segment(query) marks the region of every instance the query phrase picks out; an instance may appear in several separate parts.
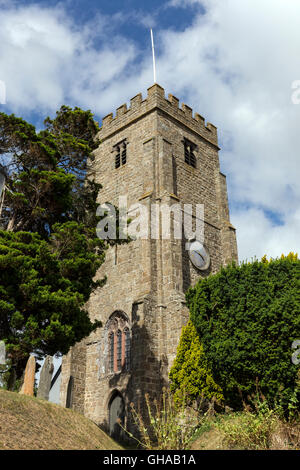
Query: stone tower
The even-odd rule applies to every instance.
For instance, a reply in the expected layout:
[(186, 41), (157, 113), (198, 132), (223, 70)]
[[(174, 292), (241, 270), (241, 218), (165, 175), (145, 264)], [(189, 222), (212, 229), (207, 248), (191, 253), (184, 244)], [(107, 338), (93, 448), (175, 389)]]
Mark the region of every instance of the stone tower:
[(234, 226), (230, 225), (226, 180), (219, 166), (217, 129), (185, 104), (179, 107), (179, 100), (170, 94), (166, 100), (164, 89), (156, 84), (149, 88), (147, 97), (143, 100), (140, 93), (131, 99), (129, 110), (125, 104), (117, 109), (115, 118), (112, 113), (105, 117), (99, 135), (101, 144), (95, 154), (93, 169), (96, 179), (103, 187), (99, 194), (99, 203), (110, 202), (118, 206), (120, 196), (127, 196), (128, 207), (141, 202), (148, 210), (152, 204), (180, 205), (184, 211), (183, 204), (204, 204), (204, 244), (210, 256), (210, 265), (205, 271), (197, 269), (190, 260), (185, 241), (175, 238), (163, 239), (160, 224), (157, 236), (134, 240), (127, 244), (112, 247), (107, 251), (105, 263), (101, 267), (96, 277), (108, 276), (106, 285), (93, 294), (88, 303), (88, 308), (91, 319), (101, 319), (103, 326), (75, 347), (63, 358), (61, 392), (61, 403), (65, 406), (71, 406), (114, 434), (117, 415), (126, 423), (130, 402), (143, 405), (143, 398), (146, 391), (152, 397), (159, 394), (175, 357), (182, 327), (188, 321), (188, 311), (185, 304), (185, 291), (201, 277), (217, 271), (220, 267), (237, 258), (237, 250)]

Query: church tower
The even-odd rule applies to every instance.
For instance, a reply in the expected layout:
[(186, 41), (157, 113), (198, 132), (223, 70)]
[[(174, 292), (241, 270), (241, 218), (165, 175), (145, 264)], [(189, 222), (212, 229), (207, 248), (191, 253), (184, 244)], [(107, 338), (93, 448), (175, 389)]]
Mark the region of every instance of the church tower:
[[(155, 238), (149, 217), (150, 233), (147, 237), (109, 248), (106, 254), (106, 258), (97, 275), (99, 279), (106, 275), (107, 283), (92, 295), (88, 303), (91, 320), (100, 319), (104, 325), (74, 347), (62, 361), (61, 404), (78, 410), (114, 435), (117, 433), (116, 417), (127, 423), (131, 401), (142, 406), (145, 393), (153, 397), (159, 395), (163, 385), (167, 383), (169, 370), (175, 357), (182, 327), (188, 322), (188, 312), (185, 301), (185, 292), (201, 278), (217, 271), (223, 265), (237, 259), (235, 228), (230, 224), (227, 193), (226, 178), (220, 171), (218, 150), (217, 128), (184, 104), (179, 108), (179, 100), (171, 94), (166, 100), (164, 89), (155, 83), (149, 90), (145, 99), (139, 94), (132, 98), (128, 110), (125, 103), (117, 109), (115, 117), (111, 113), (104, 118), (99, 134), (101, 144), (96, 151), (92, 169), (96, 179), (103, 187), (99, 193), (99, 203), (109, 202), (118, 206), (120, 196), (126, 196), (128, 209), (138, 203), (150, 210), (153, 205), (163, 205), (169, 207), (178, 204), (184, 214), (184, 204), (204, 205), (204, 250), (198, 266), (192, 252), (187, 249), (190, 245), (188, 240), (176, 238), (172, 232), (170, 238), (162, 236), (162, 223), (160, 218)], [(176, 223), (178, 212), (170, 218)]]

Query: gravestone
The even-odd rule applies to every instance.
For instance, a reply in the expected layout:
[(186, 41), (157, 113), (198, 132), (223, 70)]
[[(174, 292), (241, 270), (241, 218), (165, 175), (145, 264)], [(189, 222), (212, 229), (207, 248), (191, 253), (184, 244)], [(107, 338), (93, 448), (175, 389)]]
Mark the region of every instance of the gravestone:
[(27, 362), (26, 368), (25, 370), (24, 381), (20, 392), (18, 393), (31, 396), (35, 395), (34, 394), (34, 387), (35, 375), (36, 363), (35, 358), (34, 356), (30, 356)]
[(51, 381), (54, 367), (53, 364), (53, 360), (52, 356), (46, 356), (43, 366), (41, 370), (38, 390), (37, 395), (37, 397), (48, 401), (49, 399), (49, 393), (51, 385)]
[(6, 361), (6, 350), (4, 341), (0, 341), (0, 365), (5, 365)]

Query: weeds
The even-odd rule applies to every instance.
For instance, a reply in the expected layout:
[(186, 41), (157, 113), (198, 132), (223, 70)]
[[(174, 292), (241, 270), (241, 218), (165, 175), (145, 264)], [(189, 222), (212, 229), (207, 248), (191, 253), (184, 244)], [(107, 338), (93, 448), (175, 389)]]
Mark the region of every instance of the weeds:
[(258, 414), (247, 411), (235, 414), (235, 419), (225, 420), (217, 424), (217, 426), (223, 435), (223, 443), (229, 448), (256, 450), (265, 450), (270, 448), (271, 444), (271, 439), (277, 423), (277, 418), (271, 410), (267, 413), (260, 413)]
[(291, 402), (289, 419), (284, 419), (284, 411), (278, 406), (271, 409), (265, 399), (257, 396), (254, 402), (254, 409), (245, 408), (243, 412), (235, 413), (232, 415), (232, 419), (224, 420), (216, 425), (223, 435), (223, 443), (228, 449), (257, 450), (280, 449), (298, 448), (300, 441), (299, 414), (296, 410), (296, 403)]
[(167, 450), (182, 450), (187, 449), (194, 436), (195, 430), (197, 426), (197, 420), (195, 416), (188, 416), (186, 408), (184, 403), (180, 405), (175, 404), (172, 395), (164, 387), (160, 401), (155, 399), (152, 404), (148, 394), (145, 395), (146, 409), (147, 412), (145, 418), (135, 408), (131, 403), (131, 410), (133, 421), (141, 438), (138, 438), (121, 426), (123, 430), (141, 446), (145, 449), (150, 450), (156, 449)]
[(291, 398), (289, 408), (289, 417), (285, 416), (283, 408), (278, 405), (271, 407), (264, 396), (258, 391), (257, 395), (244, 404), (244, 410), (239, 412), (230, 411), (230, 413), (216, 413), (213, 400), (206, 408), (207, 412), (203, 413), (203, 402), (196, 408), (187, 407), (185, 401), (179, 405), (174, 402), (172, 394), (164, 388), (160, 399), (151, 401), (149, 395), (145, 394), (145, 413), (136, 410), (135, 406), (131, 403), (131, 417), (137, 431), (136, 436), (122, 427), (125, 432), (143, 448), (149, 450), (188, 450), (193, 442), (194, 449), (198, 445), (203, 446), (203, 438), (205, 446), (205, 435), (210, 431), (218, 443), (218, 447), (225, 449), (258, 450), (283, 450), (300, 448), (300, 424), (299, 405), (296, 394)]

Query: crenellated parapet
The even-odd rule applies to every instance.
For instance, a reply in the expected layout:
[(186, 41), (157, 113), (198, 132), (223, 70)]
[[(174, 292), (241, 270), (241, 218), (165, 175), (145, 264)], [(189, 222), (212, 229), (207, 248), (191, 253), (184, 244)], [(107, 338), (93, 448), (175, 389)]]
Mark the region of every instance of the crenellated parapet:
[(210, 123), (205, 123), (204, 117), (197, 113), (193, 113), (193, 109), (186, 104), (182, 103), (180, 108), (179, 99), (170, 93), (166, 99), (165, 94), (165, 90), (159, 84), (155, 84), (147, 89), (147, 97), (143, 100), (142, 93), (138, 94), (131, 99), (129, 109), (125, 103), (116, 109), (115, 117), (112, 112), (102, 119), (102, 126), (99, 132), (99, 137), (102, 141), (121, 129), (129, 125), (153, 111), (157, 109), (166, 113), (184, 126), (192, 130), (206, 140), (218, 147), (217, 127)]

